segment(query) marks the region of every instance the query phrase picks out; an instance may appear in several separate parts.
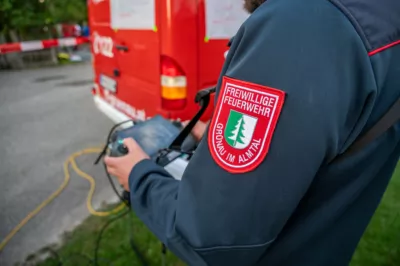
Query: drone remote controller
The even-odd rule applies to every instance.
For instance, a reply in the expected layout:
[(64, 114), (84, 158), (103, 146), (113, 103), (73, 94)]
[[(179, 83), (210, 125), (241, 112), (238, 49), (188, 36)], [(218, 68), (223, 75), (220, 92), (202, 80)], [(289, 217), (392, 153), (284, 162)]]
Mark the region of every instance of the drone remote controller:
[[(110, 157), (121, 157), (125, 155), (129, 152), (123, 141), (126, 138), (133, 138), (150, 157), (154, 159), (158, 156), (160, 150), (168, 148), (183, 129), (183, 125), (179, 122), (172, 122), (159, 116), (154, 117), (154, 118), (138, 123), (132, 127), (116, 131), (111, 137), (107, 152)], [(183, 152), (194, 150), (197, 142), (193, 136), (189, 135), (185, 140), (181, 147)]]
[[(110, 137), (106, 146), (95, 162), (95, 164), (99, 163), (100, 159), (106, 154), (111, 157), (121, 157), (126, 155), (130, 152), (123, 142), (127, 138), (134, 138), (146, 153), (160, 165), (164, 167), (169, 166), (172, 161), (181, 158), (188, 161), (196, 148), (197, 144), (196, 140), (191, 134), (192, 129), (204, 113), (210, 101), (210, 95), (216, 91), (216, 87), (199, 91), (196, 96), (195, 102), (200, 104), (201, 108), (185, 128), (179, 121), (171, 121), (164, 119), (160, 116), (156, 116), (151, 119), (141, 122), (129, 128), (119, 131), (114, 132)], [(130, 206), (130, 193), (124, 190), (122, 197), (125, 202)], [(159, 155), (161, 150), (170, 150), (167, 154), (163, 156)]]

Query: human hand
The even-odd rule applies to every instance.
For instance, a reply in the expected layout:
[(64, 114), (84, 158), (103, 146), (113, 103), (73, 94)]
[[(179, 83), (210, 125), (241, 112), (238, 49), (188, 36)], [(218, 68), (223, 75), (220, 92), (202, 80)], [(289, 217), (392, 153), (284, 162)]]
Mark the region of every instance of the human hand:
[(122, 157), (112, 157), (106, 156), (104, 160), (105, 164), (106, 164), (108, 173), (116, 177), (125, 190), (129, 192), (129, 176), (133, 168), (141, 161), (145, 159), (149, 159), (149, 157), (137, 143), (134, 139), (130, 138), (128, 139), (124, 139), (123, 143), (128, 148), (128, 154)]
[[(203, 121), (198, 121), (195, 126), (192, 130), (192, 134), (198, 142), (201, 138), (202, 138), (205, 132), (208, 125), (208, 121), (207, 123), (201, 122)], [(182, 124), (185, 128), (186, 127), (190, 121), (186, 121), (182, 122)]]

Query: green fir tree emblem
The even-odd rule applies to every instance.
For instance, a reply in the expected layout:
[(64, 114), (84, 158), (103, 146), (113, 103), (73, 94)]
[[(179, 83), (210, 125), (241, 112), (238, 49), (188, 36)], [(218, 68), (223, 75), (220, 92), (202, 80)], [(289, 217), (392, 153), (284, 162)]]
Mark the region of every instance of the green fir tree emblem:
[(224, 134), (225, 139), (227, 143), (231, 146), (235, 148), (242, 149), (248, 146), (252, 138), (256, 123), (257, 119), (251, 117), (239, 112), (231, 110), (226, 126)]

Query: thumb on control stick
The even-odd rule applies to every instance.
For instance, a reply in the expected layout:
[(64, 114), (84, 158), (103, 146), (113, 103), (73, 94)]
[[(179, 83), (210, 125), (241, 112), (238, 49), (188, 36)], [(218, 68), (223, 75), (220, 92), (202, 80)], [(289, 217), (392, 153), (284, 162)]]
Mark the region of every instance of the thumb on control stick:
[(123, 140), (123, 144), (125, 145), (129, 152), (130, 151), (137, 149), (139, 147), (140, 147), (136, 141), (134, 139), (130, 138), (127, 138)]

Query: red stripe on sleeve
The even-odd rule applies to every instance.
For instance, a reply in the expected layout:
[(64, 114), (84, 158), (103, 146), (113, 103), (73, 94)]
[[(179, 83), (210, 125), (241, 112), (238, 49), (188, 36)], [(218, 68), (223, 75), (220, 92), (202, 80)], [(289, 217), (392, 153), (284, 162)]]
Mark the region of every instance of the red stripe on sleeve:
[(371, 56), (383, 51), (396, 45), (400, 44), (400, 40), (399, 40), (397, 41), (396, 41), (382, 47), (376, 49), (368, 53), (369, 56)]

